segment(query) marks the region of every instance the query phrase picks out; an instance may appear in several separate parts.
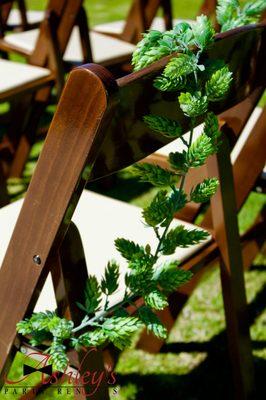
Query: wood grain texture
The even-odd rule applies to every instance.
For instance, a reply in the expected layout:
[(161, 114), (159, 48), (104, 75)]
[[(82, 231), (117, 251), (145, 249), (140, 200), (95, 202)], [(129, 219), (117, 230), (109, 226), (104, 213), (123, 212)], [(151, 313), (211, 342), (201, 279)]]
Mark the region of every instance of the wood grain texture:
[[(27, 193), (26, 198), (0, 271), (0, 302), (1, 306), (0, 327), (1, 334), (0, 351), (0, 365), (2, 370), (15, 336), (15, 326), (18, 320), (22, 319), (31, 302), (34, 304), (33, 294), (37, 295), (35, 288), (41, 288), (48, 273), (46, 266), (46, 261), (53, 247), (56, 248), (64, 236), (79, 197), (80, 192), (84, 185), (88, 172), (84, 171), (84, 177), (80, 176), (89, 155), (89, 165), (91, 166), (96, 156), (95, 151), (95, 144), (99, 145), (96, 135), (98, 127), (106, 107), (106, 93), (102, 83), (96, 76), (84, 69), (73, 71), (68, 83), (68, 89), (64, 93), (54, 118), (46, 140), (44, 150), (41, 155), (34, 175)], [(41, 259), (41, 265), (37, 266), (33, 261), (33, 257), (38, 254)], [(15, 308), (13, 302), (13, 298), (18, 300)]]
[(217, 156), (210, 157), (207, 163), (210, 176), (217, 176), (220, 182), (220, 185), (217, 192), (211, 199), (213, 225), (216, 241), (220, 250), (220, 267), (223, 296), (230, 356), (233, 367), (234, 391), (234, 395), (236, 399), (251, 399), (254, 395), (254, 375), (251, 344), (249, 333), (249, 323), (243, 271), (243, 264), (237, 218), (237, 209), (234, 188), (233, 174), (230, 159), (230, 148), (225, 136)]
[[(189, 120), (185, 117), (181, 110), (176, 107), (176, 94), (160, 92), (153, 87), (153, 80), (168, 62), (170, 57), (166, 57), (153, 65), (135, 73), (130, 74), (117, 80), (118, 89), (112, 95), (116, 107), (109, 106), (102, 125), (105, 132), (105, 140), (94, 168), (92, 178), (97, 179), (114, 172), (144, 158), (169, 142), (170, 140), (150, 130), (143, 121), (143, 116), (152, 113), (169, 117), (179, 122), (184, 132), (188, 131)], [(218, 115), (247, 98), (254, 90), (265, 86), (265, 76), (264, 72), (265, 64), (264, 56), (265, 52), (265, 24), (256, 27), (252, 26), (241, 28), (222, 34), (217, 35), (215, 43), (203, 56), (212, 59), (224, 59), (235, 77), (230, 93), (227, 99), (221, 103), (212, 105), (212, 110)], [(101, 76), (103, 68), (94, 66), (94, 72)], [(198, 119), (194, 125), (198, 125), (202, 120)], [(245, 47), (240, 45), (245, 41)]]

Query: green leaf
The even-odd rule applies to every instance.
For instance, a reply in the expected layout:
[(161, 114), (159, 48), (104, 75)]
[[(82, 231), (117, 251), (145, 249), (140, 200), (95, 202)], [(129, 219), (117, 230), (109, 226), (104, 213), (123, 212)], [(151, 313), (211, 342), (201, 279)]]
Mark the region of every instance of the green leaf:
[(190, 230), (186, 229), (183, 225), (180, 225), (175, 228), (170, 230), (162, 242), (162, 246), (161, 250), (163, 255), (169, 255), (174, 253), (177, 247), (186, 248), (199, 243), (206, 239), (209, 235), (208, 232), (202, 231), (204, 230), (194, 229)]
[(139, 253), (141, 254), (136, 254), (130, 261), (128, 265), (128, 268), (138, 271), (144, 267), (147, 267), (153, 264), (153, 260), (150, 254), (144, 253), (143, 254)]
[(154, 57), (150, 56), (150, 57), (147, 55), (148, 51), (154, 49), (158, 45), (159, 41), (162, 37), (162, 33), (160, 31), (152, 30), (147, 33), (143, 33), (143, 38), (137, 45), (136, 49), (133, 54), (132, 61), (133, 67), (134, 65), (134, 70), (138, 70), (148, 65), (153, 62), (154, 58)]
[(192, 94), (188, 92), (184, 93), (181, 93), (181, 94), (178, 99), (179, 99), (180, 107), (184, 113), (186, 115), (190, 117), (196, 117), (206, 113), (208, 106), (208, 100), (207, 96), (203, 95), (202, 95), (200, 91), (199, 91)]
[(125, 317), (129, 316), (129, 315), (128, 311), (124, 308), (123, 307), (119, 307), (119, 308), (115, 310), (113, 315), (116, 317)]
[(168, 295), (176, 290), (177, 288), (186, 283), (191, 279), (193, 275), (191, 271), (186, 271), (177, 267), (177, 262), (171, 262), (167, 264), (164, 264), (162, 268), (157, 272), (156, 277), (157, 282), (160, 286), (163, 291)]
[(171, 59), (165, 68), (163, 72), (164, 76), (178, 81), (182, 76), (185, 76), (190, 74), (196, 70), (197, 68), (197, 59), (194, 55), (180, 54), (179, 56)]
[(191, 25), (187, 22), (178, 22), (174, 27), (173, 31), (177, 41), (180, 47), (183, 51), (187, 51), (189, 47), (189, 46), (193, 44), (193, 33)]
[(45, 331), (34, 331), (32, 332), (31, 333), (31, 338), (29, 339), (29, 343), (33, 346), (38, 346), (42, 344), (46, 341), (51, 341), (53, 338), (52, 334)]
[(261, 13), (266, 9), (266, 0), (260, 0), (254, 1), (254, 0), (246, 3), (243, 8), (243, 13), (251, 17), (260, 17)]
[(77, 304), (83, 311), (86, 310), (87, 314), (91, 314), (94, 313), (99, 310), (99, 306), (101, 301), (101, 289), (96, 277), (94, 276), (89, 276), (88, 280), (87, 280), (84, 294), (85, 296), (85, 305), (81, 307), (80, 307), (80, 303), (77, 303)]
[(151, 287), (152, 283), (153, 271), (153, 266), (150, 262), (149, 264), (137, 265), (137, 260), (135, 260), (135, 269), (132, 269), (130, 273), (126, 275), (125, 282), (126, 280), (126, 285), (128, 286), (132, 293), (137, 294), (141, 294), (146, 290), (147, 290)]
[(30, 319), (27, 319), (24, 321), (19, 322), (17, 325), (18, 332), (22, 334), (30, 334), (35, 331), (44, 331), (49, 332), (55, 328), (61, 320), (55, 313), (56, 312), (47, 311), (45, 312), (33, 313)]
[(169, 197), (169, 208), (171, 212), (171, 216), (172, 215), (180, 210), (185, 206), (187, 202), (187, 198), (186, 193), (178, 188), (174, 190)]
[(215, 31), (213, 27), (211, 22), (206, 15), (202, 15), (197, 17), (196, 22), (197, 23), (193, 24), (192, 29), (194, 36), (195, 44), (202, 50), (208, 47), (213, 41)]
[(217, 117), (214, 113), (210, 112), (209, 112), (206, 117), (204, 123), (204, 132), (208, 137), (212, 139), (212, 140), (214, 144), (221, 135), (221, 132), (219, 128), (218, 118)]
[(139, 177), (141, 182), (148, 182), (155, 186), (160, 187), (164, 187), (173, 185), (179, 180), (179, 176), (173, 172), (152, 164), (146, 163), (140, 163), (142, 164), (137, 164), (132, 168), (134, 175)]
[(169, 213), (169, 205), (167, 191), (161, 190), (156, 195), (152, 201), (150, 205), (143, 210), (142, 214), (147, 224), (154, 227), (160, 224), (171, 216), (171, 213)]
[(119, 284), (118, 285), (119, 273), (119, 268), (118, 264), (114, 261), (110, 261), (112, 262), (108, 262), (107, 266), (105, 269), (104, 277), (101, 282), (101, 288), (103, 293), (107, 295), (110, 295), (114, 293), (118, 288)]
[(166, 137), (171, 138), (176, 138), (181, 136), (182, 134), (182, 129), (179, 123), (169, 118), (151, 114), (149, 115), (144, 116), (144, 120), (147, 125), (148, 125), (150, 129), (154, 130), (154, 131), (162, 134)]
[(137, 318), (133, 317), (110, 317), (103, 323), (102, 328), (105, 333), (106, 337), (117, 347), (121, 350), (130, 345), (132, 336), (132, 334), (136, 332), (142, 325), (141, 321)]
[(210, 79), (206, 84), (206, 93), (209, 101), (215, 102), (224, 99), (228, 92), (232, 81), (232, 74), (227, 66), (226, 66), (213, 73)]
[(50, 355), (50, 360), (52, 363), (55, 369), (62, 372), (67, 368), (69, 360), (66, 354), (66, 346), (64, 345), (63, 344), (61, 340), (55, 337), (51, 345), (48, 350), (48, 352)]
[(200, 166), (204, 164), (208, 156), (215, 154), (217, 150), (217, 146), (213, 143), (212, 139), (204, 133), (203, 132), (194, 142), (190, 147), (187, 153), (187, 164), (191, 167), (195, 168)]
[(157, 316), (150, 308), (146, 306), (143, 306), (138, 309), (138, 315), (140, 319), (145, 325), (148, 331), (152, 332), (155, 336), (161, 339), (166, 339), (167, 337), (167, 330), (161, 322)]
[(133, 53), (132, 62), (135, 71), (140, 69), (146, 67), (151, 64), (165, 56), (170, 54), (176, 50), (175, 38), (172, 32), (166, 32), (162, 33), (156, 30), (152, 30), (147, 33), (143, 33), (143, 38), (137, 45), (135, 52)]
[(239, 1), (237, 0), (218, 0), (218, 5), (216, 9), (216, 14), (217, 20), (220, 25), (224, 24), (233, 18), (237, 15), (237, 11), (239, 7)]
[(168, 91), (179, 90), (183, 89), (186, 83), (186, 77), (197, 69), (197, 59), (194, 55), (180, 54), (179, 56), (171, 59), (165, 68), (161, 76), (156, 78), (154, 82), (154, 86), (158, 89), (164, 91)]
[(93, 331), (90, 331), (83, 334), (78, 338), (78, 343), (75, 343), (75, 346), (83, 346), (87, 347), (100, 346), (106, 342), (107, 338), (105, 331), (100, 328), (98, 328)]
[(216, 193), (219, 183), (217, 179), (215, 178), (208, 178), (203, 181), (203, 182), (199, 184), (194, 188), (192, 190), (190, 195), (191, 197), (191, 201), (193, 201), (196, 203), (201, 203), (206, 202)]
[(167, 297), (161, 292), (157, 289), (154, 290), (144, 296), (144, 300), (147, 306), (148, 306), (156, 310), (163, 310), (166, 306), (167, 308), (168, 304)]
[(122, 256), (123, 257), (129, 261), (136, 255), (139, 254), (144, 254), (144, 250), (142, 246), (140, 246), (132, 241), (122, 238), (118, 238), (115, 240), (115, 244), (116, 248)]
[(188, 170), (188, 168), (186, 156), (186, 152), (184, 150), (182, 153), (178, 152), (173, 152), (169, 154), (169, 158), (168, 159), (171, 166), (174, 169), (178, 172), (181, 173), (186, 173)]
[(72, 334), (72, 330), (74, 326), (74, 325), (73, 321), (67, 320), (63, 318), (64, 319), (60, 319), (56, 326), (53, 327), (50, 331), (54, 337), (56, 337), (63, 340), (68, 339), (70, 338)]
[(24, 319), (26, 320), (19, 321), (16, 325), (17, 332), (23, 335), (27, 335), (32, 333), (32, 326), (30, 320), (31, 319)]

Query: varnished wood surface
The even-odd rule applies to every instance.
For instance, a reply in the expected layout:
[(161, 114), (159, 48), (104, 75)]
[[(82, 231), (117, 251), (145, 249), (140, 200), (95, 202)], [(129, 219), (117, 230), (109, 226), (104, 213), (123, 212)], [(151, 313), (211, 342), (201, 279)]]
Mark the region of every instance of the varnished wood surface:
[[(98, 143), (95, 137), (100, 122), (106, 107), (106, 93), (101, 81), (87, 70), (75, 70), (68, 82), (68, 88), (63, 95), (47, 137), (44, 149), (40, 157), (13, 235), (0, 271), (0, 301), (1, 307), (0, 324), (1, 328), (0, 355), (0, 370), (4, 366), (16, 333), (15, 326), (18, 320), (22, 319), (25, 312), (37, 299), (31, 296), (37, 295), (36, 287), (41, 288), (48, 273), (46, 262), (52, 248), (55, 248), (62, 239), (65, 233), (78, 200), (80, 191), (83, 187), (89, 170), (79, 177), (89, 154), (91, 162), (96, 155), (94, 148)], [(41, 265), (34, 264), (33, 258), (37, 253), (41, 259)], [(16, 297), (16, 307), (12, 301)], [(86, 104), (83, 99), (87, 99)]]
[[(177, 93), (161, 93), (153, 87), (153, 80), (166, 64), (170, 57), (168, 57), (138, 72), (125, 76), (115, 82), (104, 68), (88, 65), (94, 72), (105, 79), (107, 90), (110, 84), (113, 89), (117, 83), (118, 88), (112, 92), (112, 101), (108, 108), (102, 128), (105, 133), (105, 140), (93, 171), (92, 179), (96, 179), (125, 167), (144, 158), (169, 142), (169, 140), (158, 134), (151, 131), (144, 123), (143, 116), (151, 113), (170, 117), (179, 122), (185, 132), (188, 131), (188, 120), (177, 106)], [(217, 35), (215, 43), (203, 57), (208, 57), (212, 59), (224, 59), (228, 64), (234, 76), (232, 87), (228, 98), (220, 104), (211, 103), (212, 108), (215, 113), (219, 114), (247, 98), (256, 88), (265, 86), (265, 62), (264, 58), (265, 50), (265, 25), (263, 24), (258, 27), (251, 26), (241, 28), (222, 34)], [(196, 126), (202, 121), (198, 120)], [(246, 46), (241, 46), (244, 41)]]

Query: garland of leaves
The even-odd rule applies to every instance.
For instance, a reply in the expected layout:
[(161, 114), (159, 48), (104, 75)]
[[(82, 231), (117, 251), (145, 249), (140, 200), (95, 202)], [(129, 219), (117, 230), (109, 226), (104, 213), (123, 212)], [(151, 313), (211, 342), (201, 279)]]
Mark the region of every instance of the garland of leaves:
[[(51, 361), (57, 370), (64, 371), (68, 364), (67, 349), (73, 348), (100, 346), (110, 341), (121, 350), (130, 344), (132, 334), (144, 325), (158, 338), (166, 339), (167, 331), (156, 314), (156, 310), (161, 310), (168, 306), (168, 295), (191, 278), (191, 272), (178, 268), (178, 260), (160, 264), (160, 255), (174, 255), (178, 247), (188, 247), (201, 242), (208, 237), (208, 233), (200, 229), (187, 230), (183, 225), (170, 229), (175, 213), (181, 210), (190, 202), (202, 203), (208, 201), (217, 190), (218, 182), (216, 178), (206, 179), (194, 187), (188, 195), (184, 191), (185, 178), (190, 169), (203, 165), (209, 156), (217, 153), (221, 134), (216, 116), (208, 111), (210, 103), (222, 100), (228, 93), (232, 78), (232, 74), (222, 60), (218, 60), (201, 62), (201, 53), (213, 43), (215, 32), (209, 19), (202, 14), (193, 25), (183, 22), (177, 24), (172, 31), (165, 32), (151, 31), (143, 35), (143, 39), (138, 45), (132, 60), (135, 70), (145, 67), (167, 55), (178, 52), (179, 54), (171, 59), (160, 76), (155, 79), (154, 85), (158, 90), (181, 92), (178, 98), (179, 105), (185, 116), (190, 119), (190, 133), (188, 142), (183, 137), (184, 132), (178, 122), (159, 115), (145, 115), (144, 120), (150, 129), (169, 138), (182, 140), (186, 148), (183, 152), (170, 153), (169, 158), (170, 170), (149, 164), (137, 164), (132, 168), (141, 181), (150, 183), (160, 189), (148, 207), (143, 210), (143, 218), (146, 224), (153, 229), (158, 242), (156, 250), (152, 253), (150, 245), (142, 246), (123, 238), (116, 239), (115, 244), (117, 249), (127, 262), (128, 272), (125, 277), (125, 293), (122, 301), (114, 307), (109, 307), (110, 298), (119, 288), (119, 265), (114, 261), (109, 262), (100, 283), (95, 276), (89, 276), (84, 295), (84, 304), (76, 303), (85, 314), (81, 324), (75, 327), (73, 321), (61, 318), (54, 312), (35, 313), (29, 318), (16, 324), (19, 334), (30, 336), (30, 344), (37, 346), (48, 340), (52, 343), (47, 351), (51, 356)], [(250, 1), (241, 9), (237, 0), (218, 0), (217, 17), (223, 31), (244, 24), (257, 21), (261, 12), (266, 6), (266, 0)], [(201, 135), (193, 142), (193, 134), (198, 118), (204, 116), (204, 126)], [(129, 316), (124, 306), (131, 303), (136, 309), (135, 316)], [(138, 296), (143, 297), (145, 304), (138, 309), (133, 301)]]

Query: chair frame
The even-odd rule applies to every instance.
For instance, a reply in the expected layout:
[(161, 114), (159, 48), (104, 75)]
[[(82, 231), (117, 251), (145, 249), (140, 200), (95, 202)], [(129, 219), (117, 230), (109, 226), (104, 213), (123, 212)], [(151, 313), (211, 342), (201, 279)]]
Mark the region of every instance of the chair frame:
[[(41, 24), (39, 23), (30, 23), (28, 22), (26, 5), (24, 0), (1, 0), (1, 7), (3, 7), (2, 12), (0, 12), (0, 36), (3, 37), (5, 32), (9, 30), (21, 30), (23, 31), (36, 28)], [(13, 7), (14, 3), (17, 3), (18, 10), (20, 14), (21, 18), (21, 24), (17, 25), (9, 25), (8, 22), (8, 18)]]
[[(32, 311), (49, 271), (52, 271), (58, 302), (75, 318), (78, 309), (71, 299), (72, 289), (67, 283), (74, 278), (77, 261), (84, 263), (84, 257), (73, 253), (73, 259), (64, 266), (64, 240), (71, 240), (70, 220), (86, 183), (114, 172), (142, 158), (149, 153), (159, 148), (163, 143), (143, 124), (135, 134), (135, 152), (129, 147), (128, 136), (134, 125), (124, 131), (119, 129), (124, 124), (120, 117), (119, 97), (130, 93), (131, 100), (134, 86), (134, 101), (143, 106), (141, 114), (147, 110), (145, 93), (149, 93), (149, 102), (152, 102), (151, 90), (153, 77), (165, 66), (170, 57), (166, 57), (148, 68), (115, 81), (111, 74), (105, 68), (91, 64), (72, 71), (53, 120), (9, 245), (0, 272), (0, 303), (2, 307), (0, 318), (0, 367), (2, 374), (8, 370), (13, 355), (16, 336), (16, 323)], [(213, 254), (210, 250), (220, 250), (223, 291), (230, 343), (229, 348), (233, 367), (236, 399), (247, 399), (253, 394), (253, 368), (248, 323), (246, 316), (246, 303), (239, 233), (237, 226), (236, 202), (230, 158), (230, 149), (225, 137), (219, 154), (211, 159), (208, 164), (209, 171), (216, 172), (220, 180), (220, 188), (212, 202), (212, 217), (216, 243), (212, 243), (193, 258), (197, 260), (197, 269), (203, 266), (203, 260)], [(243, 70), (243, 63), (238, 62), (241, 80), (236, 82), (230, 106), (234, 106), (251, 95), (253, 91), (265, 86), (265, 78), (261, 69), (264, 64), (262, 55), (266, 45), (265, 36), (265, 23), (257, 26), (243, 27), (217, 36), (214, 51), (215, 56), (222, 53), (227, 46), (231, 57), (235, 54), (231, 51), (247, 34), (249, 46), (245, 46), (245, 57), (250, 56), (250, 70)], [(163, 110), (169, 110), (169, 104), (162, 99), (160, 104)], [(103, 387), (99, 399), (107, 398), (107, 388)], [(215, 110), (219, 114), (229, 107), (228, 103)], [(141, 116), (133, 114), (128, 116), (136, 123)], [(187, 124), (186, 119), (180, 115), (180, 122), (185, 128)], [(189, 259), (186, 268), (195, 267)], [(86, 281), (80, 279), (79, 291)], [(110, 155), (110, 142), (115, 153)], [(120, 140), (116, 141), (115, 132), (119, 133)], [(12, 300), (16, 295), (17, 303), (15, 307)], [(133, 105), (124, 103), (130, 111)], [(121, 159), (117, 160), (116, 151), (121, 155)], [(143, 84), (148, 85), (143, 91)]]
[[(7, 153), (7, 158), (2, 160), (2, 171), (5, 178), (12, 177), (20, 177), (22, 173), (32, 145), (35, 141), (37, 125), (43, 112), (49, 101), (53, 85), (56, 81), (58, 96), (63, 89), (64, 83), (64, 69), (61, 55), (64, 51), (66, 47), (72, 31), (74, 24), (81, 14), (82, 0), (50, 0), (49, 5), (49, 11), (46, 16), (40, 27), (40, 34), (34, 51), (28, 58), (29, 64), (50, 69), (51, 73), (46, 77), (9, 91), (0, 96), (0, 101), (11, 101), (11, 122), (2, 145)], [(5, 203), (6, 197), (1, 202)], [(16, 118), (12, 118), (12, 115), (16, 115)], [(4, 178), (1, 179), (4, 185)], [(68, 4), (64, 7), (66, 1)], [(18, 48), (20, 54), (23, 54)], [(72, 14), (72, 18), (68, 17)], [(27, 116), (25, 119), (25, 112)]]

